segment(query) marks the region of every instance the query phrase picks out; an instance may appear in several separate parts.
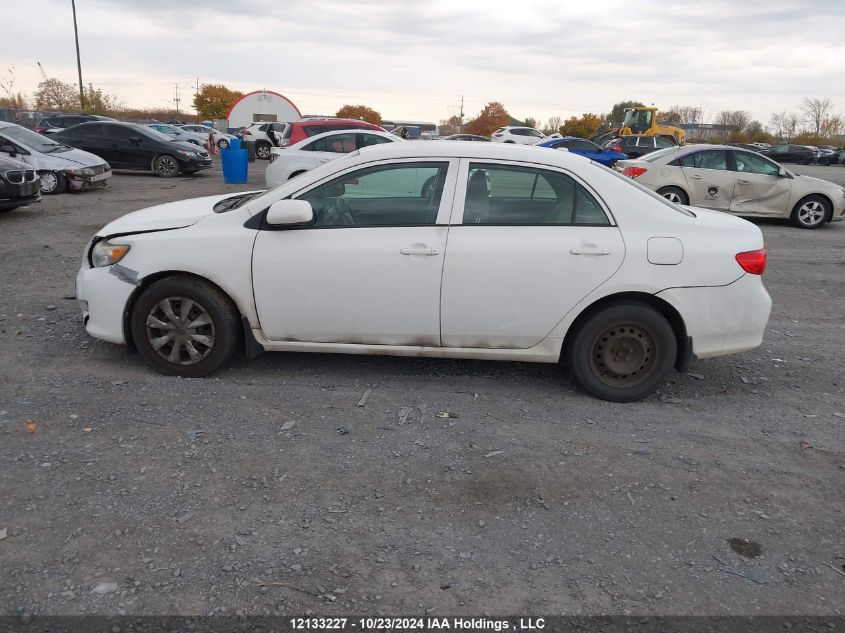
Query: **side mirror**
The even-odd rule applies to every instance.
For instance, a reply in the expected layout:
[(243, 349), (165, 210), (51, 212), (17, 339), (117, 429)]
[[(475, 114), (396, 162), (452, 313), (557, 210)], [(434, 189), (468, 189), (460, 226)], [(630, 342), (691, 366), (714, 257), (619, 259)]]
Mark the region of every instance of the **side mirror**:
[(266, 222), (271, 225), (276, 226), (302, 224), (310, 222), (314, 217), (313, 210), (309, 202), (304, 200), (288, 199), (284, 199), (273, 203), (269, 208), (266, 215)]
[(140, 145), (142, 141), (141, 137), (135, 136), (131, 136), (128, 140), (138, 145)]
[(779, 170), (778, 175), (780, 177), (788, 177), (788, 173), (785, 168), (781, 167)]
[(16, 157), (17, 153), (15, 149), (14, 146), (8, 145), (3, 145), (1, 146), (0, 147), (0, 152), (8, 154), (12, 157)]

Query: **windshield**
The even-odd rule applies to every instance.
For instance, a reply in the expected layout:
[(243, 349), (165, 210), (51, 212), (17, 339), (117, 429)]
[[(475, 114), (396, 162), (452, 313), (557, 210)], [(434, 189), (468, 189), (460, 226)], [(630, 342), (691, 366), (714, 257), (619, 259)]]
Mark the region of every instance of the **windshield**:
[(649, 110), (638, 110), (630, 109), (626, 111), (623, 124), (623, 128), (630, 128), (634, 134), (642, 133), (652, 128), (653, 111)]
[(0, 133), (10, 139), (27, 149), (31, 151), (42, 153), (49, 153), (65, 147), (67, 147), (45, 136), (20, 126), (15, 125), (1, 128)]
[(680, 151), (681, 148), (676, 146), (666, 148), (655, 151), (641, 157), (639, 160), (647, 162), (653, 162), (662, 158), (674, 152)]

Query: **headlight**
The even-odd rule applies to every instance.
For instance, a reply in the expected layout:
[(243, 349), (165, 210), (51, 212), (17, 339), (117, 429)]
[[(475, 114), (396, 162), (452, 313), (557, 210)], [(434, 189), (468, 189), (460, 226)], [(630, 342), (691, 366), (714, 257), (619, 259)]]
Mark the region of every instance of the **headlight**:
[(845, 187), (840, 187), (839, 189), (841, 197), (845, 198)]
[(93, 247), (91, 254), (91, 261), (94, 267), (103, 267), (110, 266), (120, 261), (130, 250), (130, 245), (113, 244), (106, 240), (102, 240)]
[(199, 155), (197, 152), (190, 151), (184, 150), (178, 150), (178, 152), (184, 155), (189, 156), (195, 157)]
[(69, 170), (65, 172), (73, 176), (94, 176), (95, 174), (93, 169), (86, 167), (77, 169)]

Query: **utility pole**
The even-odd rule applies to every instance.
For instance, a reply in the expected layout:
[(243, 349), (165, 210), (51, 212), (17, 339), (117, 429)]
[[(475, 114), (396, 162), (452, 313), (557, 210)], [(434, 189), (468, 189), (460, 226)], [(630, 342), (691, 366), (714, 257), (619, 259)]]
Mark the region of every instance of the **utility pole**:
[(463, 128), (464, 106), (464, 95), (462, 95), (461, 100), (460, 113), (459, 132), (463, 133)]
[(82, 78), (81, 64), (78, 33), (75, 5), (75, 0), (71, 0), (72, 4), (72, 8), (74, 28), (76, 52), (77, 60), (80, 101), (80, 105), (83, 110), (85, 106), (84, 97), (84, 92)]
[(179, 88), (178, 83), (174, 83), (175, 91), (174, 103), (175, 105), (177, 118), (178, 118), (179, 112), (179, 105), (180, 101), (179, 92)]

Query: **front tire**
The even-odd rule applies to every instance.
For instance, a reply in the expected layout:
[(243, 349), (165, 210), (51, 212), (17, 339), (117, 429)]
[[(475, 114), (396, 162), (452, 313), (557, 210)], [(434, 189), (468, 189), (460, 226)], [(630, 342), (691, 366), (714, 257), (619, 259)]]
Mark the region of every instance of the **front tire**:
[(668, 200), (677, 204), (685, 205), (689, 205), (689, 197), (685, 191), (677, 187), (671, 186), (660, 188), (660, 189), (656, 192)]
[(601, 399), (617, 402), (628, 402), (642, 399), (652, 394), (661, 386), (672, 369), (677, 357), (677, 342), (673, 329), (665, 317), (653, 307), (636, 301), (611, 304), (582, 321), (567, 337), (566, 362), (570, 373), (584, 390)]
[(133, 306), (130, 324), (132, 337), (136, 347), (147, 364), (163, 374), (187, 377), (201, 377), (211, 374), (229, 361), (241, 340), (237, 310), (229, 298), (216, 288), (204, 281), (182, 277), (168, 277), (154, 283), (144, 290)]
[(42, 195), (52, 195), (64, 193), (67, 189), (67, 179), (61, 172), (55, 171), (43, 171), (38, 172), (41, 180), (40, 188)]
[(220, 139), (217, 143), (218, 148), (221, 149), (227, 149), (229, 146), (229, 141), (226, 139)]
[(153, 166), (154, 172), (159, 176), (165, 178), (176, 177), (180, 171), (178, 161), (173, 156), (165, 154), (155, 159)]
[(823, 225), (828, 218), (830, 213), (830, 206), (826, 199), (819, 196), (808, 196), (797, 203), (790, 217), (791, 222), (797, 227), (805, 229), (815, 229)]
[(265, 160), (269, 159), (271, 154), (271, 146), (268, 142), (264, 141), (256, 141), (256, 147), (255, 151), (258, 158)]

